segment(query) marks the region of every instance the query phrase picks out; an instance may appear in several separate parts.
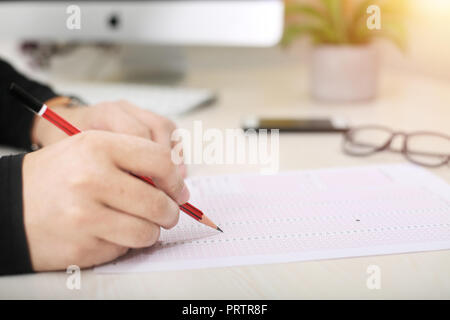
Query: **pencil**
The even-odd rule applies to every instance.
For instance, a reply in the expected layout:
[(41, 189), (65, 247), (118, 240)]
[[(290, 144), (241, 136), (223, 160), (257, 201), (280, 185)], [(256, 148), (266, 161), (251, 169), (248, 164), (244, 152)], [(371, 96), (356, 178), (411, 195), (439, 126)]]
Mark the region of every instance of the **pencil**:
[[(27, 109), (50, 122), (70, 136), (80, 133), (81, 131), (50, 109), (42, 102), (14, 83), (11, 83), (10, 90), (11, 95), (20, 101)], [(181, 210), (195, 220), (218, 231), (224, 232), (200, 210), (189, 203), (187, 203), (180, 206)], [(156, 187), (151, 178), (148, 177), (133, 175), (142, 180), (155, 187)]]

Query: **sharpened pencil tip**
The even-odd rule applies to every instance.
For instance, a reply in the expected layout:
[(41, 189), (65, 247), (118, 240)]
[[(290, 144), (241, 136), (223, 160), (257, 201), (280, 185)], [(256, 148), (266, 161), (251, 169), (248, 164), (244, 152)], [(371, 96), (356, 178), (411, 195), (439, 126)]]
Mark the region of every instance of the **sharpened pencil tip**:
[(219, 227), (217, 227), (217, 230), (223, 233), (223, 230)]

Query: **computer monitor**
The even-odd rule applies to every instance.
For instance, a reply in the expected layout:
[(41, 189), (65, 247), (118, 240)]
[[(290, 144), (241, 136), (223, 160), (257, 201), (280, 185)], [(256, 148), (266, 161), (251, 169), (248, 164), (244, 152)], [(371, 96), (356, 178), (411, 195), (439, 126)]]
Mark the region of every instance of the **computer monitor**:
[(283, 28), (284, 9), (283, 0), (171, 0), (155, 1), (151, 0), (133, 1), (27, 1), (8, 1), (0, 0), (0, 38), (28, 39), (58, 41), (104, 41), (120, 43), (130, 43), (168, 45), (260, 46), (268, 46), (275, 45), (281, 37)]

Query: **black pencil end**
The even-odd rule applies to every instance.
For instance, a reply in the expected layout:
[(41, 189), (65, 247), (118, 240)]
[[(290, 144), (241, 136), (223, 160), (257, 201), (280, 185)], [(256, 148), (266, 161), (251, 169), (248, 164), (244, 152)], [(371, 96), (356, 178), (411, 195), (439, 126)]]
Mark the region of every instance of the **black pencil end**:
[(223, 230), (219, 227), (217, 227), (217, 230), (223, 233)]
[(15, 83), (11, 83), (9, 88), (9, 92), (12, 96), (23, 104), (26, 108), (35, 113), (39, 113), (44, 103), (40, 101), (31, 95), (22, 88), (20, 87), (16, 84)]

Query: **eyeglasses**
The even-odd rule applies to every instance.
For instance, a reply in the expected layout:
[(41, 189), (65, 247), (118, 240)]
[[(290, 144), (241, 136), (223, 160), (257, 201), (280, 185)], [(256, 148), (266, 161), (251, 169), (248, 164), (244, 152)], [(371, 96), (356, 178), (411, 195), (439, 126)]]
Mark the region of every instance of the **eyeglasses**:
[[(374, 126), (365, 126), (352, 128), (344, 133), (343, 149), (345, 153), (354, 156), (368, 156), (385, 150), (402, 153), (409, 161), (422, 166), (431, 167), (440, 167), (450, 163), (450, 136), (444, 134), (426, 131), (407, 133), (394, 131), (386, 127), (373, 125)], [(401, 149), (395, 149), (392, 142), (398, 137), (403, 138), (403, 143)]]

